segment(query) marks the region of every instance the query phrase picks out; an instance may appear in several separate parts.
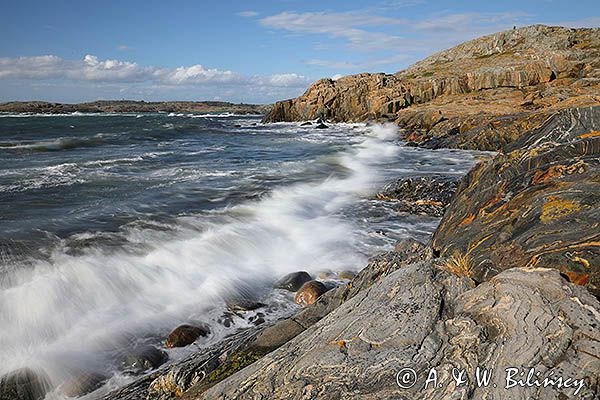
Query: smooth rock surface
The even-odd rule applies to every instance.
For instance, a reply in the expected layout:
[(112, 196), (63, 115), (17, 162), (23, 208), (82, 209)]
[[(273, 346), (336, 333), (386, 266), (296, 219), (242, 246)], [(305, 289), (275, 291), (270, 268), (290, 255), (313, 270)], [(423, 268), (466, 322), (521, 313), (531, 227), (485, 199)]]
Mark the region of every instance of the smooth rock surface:
[[(501, 371), (508, 367), (534, 367), (541, 372), (588, 379), (582, 398), (597, 396), (598, 374), (600, 370), (600, 303), (583, 288), (567, 283), (554, 269), (510, 269), (472, 290), (467, 278), (460, 278), (441, 271), (429, 261), (412, 265), (388, 275), (376, 285), (347, 301), (323, 319), (289, 342), (243, 370), (211, 388), (200, 398), (211, 399), (296, 399), (307, 398), (330, 399), (447, 399), (452, 392), (452, 398), (507, 398), (501, 375), (496, 376), (498, 386), (476, 388), (472, 382), (460, 387), (453, 387), (451, 372), (453, 367), (462, 367), (472, 375), (477, 365)], [(440, 387), (425, 389), (420, 385), (408, 390), (401, 390), (396, 383), (396, 373), (404, 366), (414, 367), (423, 384), (429, 367), (437, 368)], [(530, 398), (559, 399), (573, 397), (573, 389), (518, 387), (509, 392), (512, 399)]]
[(298, 272), (294, 272), (284, 276), (274, 284), (275, 288), (287, 290), (292, 292), (296, 292), (303, 284), (313, 279), (308, 272), (304, 271), (300, 271)]
[(184, 324), (179, 326), (172, 331), (168, 336), (164, 345), (168, 348), (183, 347), (193, 343), (201, 336), (207, 336), (210, 332), (206, 329), (201, 327)]
[(298, 290), (295, 295), (294, 299), (296, 303), (300, 305), (305, 306), (312, 304), (323, 294), (328, 291), (327, 286), (320, 282), (315, 280), (313, 280), (303, 284)]

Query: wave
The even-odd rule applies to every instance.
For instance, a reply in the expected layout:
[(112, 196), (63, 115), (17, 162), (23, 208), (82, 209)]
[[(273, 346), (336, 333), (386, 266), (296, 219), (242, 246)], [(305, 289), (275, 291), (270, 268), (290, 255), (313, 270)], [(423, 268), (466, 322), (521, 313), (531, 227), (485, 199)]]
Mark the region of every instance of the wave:
[[(0, 282), (0, 375), (21, 367), (43, 368), (57, 384), (78, 368), (96, 369), (105, 373), (115, 368), (109, 356), (114, 349), (122, 347), (132, 335), (138, 337), (148, 335), (161, 337), (180, 321), (202, 321), (217, 327), (215, 321), (223, 310), (223, 298), (236, 287), (249, 286), (261, 294), (274, 278), (296, 270), (319, 271), (325, 269), (339, 270), (362, 267), (367, 257), (359, 250), (357, 230), (339, 211), (353, 204), (379, 184), (379, 173), (398, 153), (400, 146), (393, 141), (397, 136), (394, 127), (380, 126), (368, 129), (363, 136), (347, 149), (334, 156), (349, 173), (310, 183), (300, 183), (276, 189), (265, 198), (221, 210), (208, 215), (180, 217), (177, 230), (151, 233), (135, 228), (127, 234), (146, 251), (105, 250), (95, 246), (75, 255), (59, 249), (47, 260), (36, 261), (32, 268), (14, 271)], [(209, 340), (215, 340), (228, 332), (216, 330)]]
[(101, 145), (104, 141), (101, 135), (95, 135), (97, 136), (87, 138), (71, 137), (62, 137), (55, 139), (30, 142), (12, 143), (8, 142), (0, 143), (0, 150), (34, 151), (42, 152), (67, 150), (82, 147), (88, 147)]

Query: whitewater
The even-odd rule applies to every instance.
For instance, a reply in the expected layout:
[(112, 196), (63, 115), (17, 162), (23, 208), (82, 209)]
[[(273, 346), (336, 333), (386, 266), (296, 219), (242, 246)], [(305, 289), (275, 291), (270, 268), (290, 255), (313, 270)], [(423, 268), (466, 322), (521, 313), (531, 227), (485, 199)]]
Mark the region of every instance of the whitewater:
[(78, 115), (11, 117), (0, 118), (0, 227), (0, 375), (26, 367), (45, 371), (55, 386), (82, 371), (94, 371), (109, 377), (107, 388), (117, 386), (131, 379), (119, 370), (119, 357), (136, 344), (145, 343), (164, 349), (164, 337), (181, 322), (208, 326), (212, 334), (183, 349), (166, 349), (172, 363), (198, 348), (214, 344), (232, 332), (250, 326), (248, 315), (237, 316), (229, 328), (219, 323), (229, 297), (243, 292), (266, 304), (265, 318), (271, 321), (298, 310), (288, 293), (271, 289), (273, 281), (287, 273), (304, 270), (315, 276), (324, 271), (359, 270), (375, 253), (390, 249), (399, 238), (412, 237), (425, 241), (439, 221), (431, 217), (399, 214), (373, 196), (389, 180), (405, 176), (435, 174), (462, 175), (474, 164), (477, 154), (452, 150), (425, 150), (404, 146), (394, 126), (368, 126), (364, 124), (334, 124), (322, 130), (285, 123), (262, 125), (257, 116), (164, 114), (92, 116)]

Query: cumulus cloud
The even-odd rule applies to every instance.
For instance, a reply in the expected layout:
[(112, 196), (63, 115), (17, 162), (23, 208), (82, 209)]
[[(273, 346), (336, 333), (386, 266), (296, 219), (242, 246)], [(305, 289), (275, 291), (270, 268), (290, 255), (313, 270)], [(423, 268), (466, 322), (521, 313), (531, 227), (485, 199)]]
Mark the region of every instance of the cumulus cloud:
[(67, 60), (54, 55), (8, 58), (0, 58), (0, 79), (25, 79), (40, 80), (63, 79), (71, 81), (103, 82), (112, 83), (131, 83), (150, 82), (154, 84), (177, 86), (211, 85), (284, 87), (305, 87), (311, 82), (307, 77), (293, 73), (277, 74), (263, 76), (259, 75), (247, 76), (232, 71), (207, 68), (199, 64), (185, 67), (172, 68), (144, 67), (134, 62), (115, 60), (102, 60), (93, 55), (86, 55), (80, 60)]

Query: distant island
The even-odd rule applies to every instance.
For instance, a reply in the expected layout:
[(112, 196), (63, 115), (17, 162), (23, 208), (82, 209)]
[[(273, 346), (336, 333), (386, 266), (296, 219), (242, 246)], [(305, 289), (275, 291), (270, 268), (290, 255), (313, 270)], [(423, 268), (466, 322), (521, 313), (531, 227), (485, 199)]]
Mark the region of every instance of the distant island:
[(238, 114), (264, 114), (270, 109), (271, 105), (260, 105), (214, 101), (179, 101), (153, 102), (122, 100), (103, 100), (91, 102), (74, 104), (66, 103), (57, 103), (38, 101), (0, 103), (0, 112), (23, 113), (59, 114), (79, 112), (84, 113), (143, 113), (150, 112), (205, 113), (223, 113), (227, 112)]

